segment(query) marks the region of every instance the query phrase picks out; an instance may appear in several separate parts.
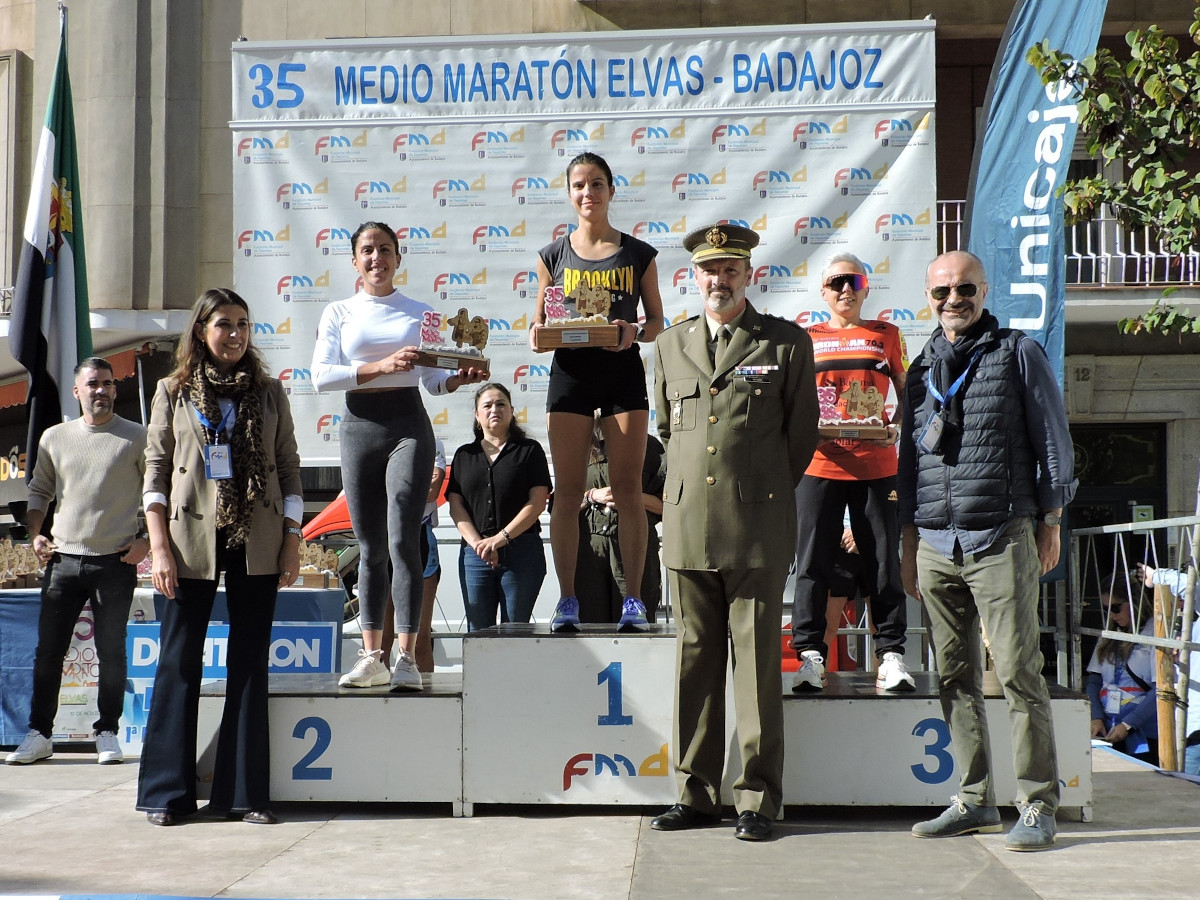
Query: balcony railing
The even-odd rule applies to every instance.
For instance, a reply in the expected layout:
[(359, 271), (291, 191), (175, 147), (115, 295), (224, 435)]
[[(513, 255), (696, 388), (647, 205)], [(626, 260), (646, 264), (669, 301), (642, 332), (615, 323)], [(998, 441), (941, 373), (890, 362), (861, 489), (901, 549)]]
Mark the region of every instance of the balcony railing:
[[(1200, 284), (1200, 247), (1177, 253), (1169, 251), (1148, 228), (1137, 231), (1127, 230), (1106, 214), (1091, 222), (1066, 228), (1065, 275), (1067, 286), (1092, 287), (1139, 287), (1181, 285)], [(938, 202), (938, 236), (939, 252), (960, 249), (965, 211), (965, 200), (951, 200)]]

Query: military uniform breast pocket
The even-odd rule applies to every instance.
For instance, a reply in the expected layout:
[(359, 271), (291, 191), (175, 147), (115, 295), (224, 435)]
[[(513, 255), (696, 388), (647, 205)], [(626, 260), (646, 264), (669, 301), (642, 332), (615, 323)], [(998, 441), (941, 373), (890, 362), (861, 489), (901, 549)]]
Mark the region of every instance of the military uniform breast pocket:
[(736, 376), (732, 379), (733, 397), (733, 424), (735, 428), (744, 429), (760, 424), (759, 419), (765, 415), (777, 420), (781, 412), (782, 377), (777, 371), (769, 374)]
[(666, 386), (666, 397), (669, 403), (670, 426), (671, 432), (695, 430), (696, 426), (700, 396), (699, 378), (683, 378), (669, 381)]

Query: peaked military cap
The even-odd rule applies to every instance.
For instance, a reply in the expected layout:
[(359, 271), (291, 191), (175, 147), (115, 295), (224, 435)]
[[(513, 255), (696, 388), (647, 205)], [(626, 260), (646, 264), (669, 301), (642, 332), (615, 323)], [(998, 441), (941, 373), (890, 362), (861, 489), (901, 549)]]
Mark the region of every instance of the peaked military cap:
[(759, 244), (759, 236), (756, 232), (741, 226), (729, 224), (713, 224), (692, 231), (684, 239), (684, 248), (692, 254), (691, 261), (695, 263), (712, 259), (729, 258), (750, 259), (751, 249)]

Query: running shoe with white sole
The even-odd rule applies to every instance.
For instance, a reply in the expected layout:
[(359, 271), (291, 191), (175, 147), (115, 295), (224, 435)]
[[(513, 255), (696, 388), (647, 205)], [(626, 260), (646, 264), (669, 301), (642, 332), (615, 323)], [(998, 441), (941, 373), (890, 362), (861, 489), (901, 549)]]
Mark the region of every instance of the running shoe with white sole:
[(381, 662), (379, 658), (381, 651), (369, 651), (359, 649), (359, 659), (351, 671), (343, 675), (339, 680), (339, 687), (348, 688), (364, 688), (388, 684), (391, 677), (390, 671), (386, 665)]

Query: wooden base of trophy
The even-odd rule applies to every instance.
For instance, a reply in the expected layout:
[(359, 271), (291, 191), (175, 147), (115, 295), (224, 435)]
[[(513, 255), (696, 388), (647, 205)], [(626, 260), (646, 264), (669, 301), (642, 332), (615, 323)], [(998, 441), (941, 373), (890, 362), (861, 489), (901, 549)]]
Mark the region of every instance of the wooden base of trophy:
[(826, 439), (886, 440), (890, 437), (886, 426), (871, 424), (821, 424), (818, 428), (819, 438)]
[(418, 366), (443, 369), (455, 371), (472, 368), (490, 371), (490, 362), (488, 358), (454, 351), (450, 349), (442, 350), (427, 349), (419, 350), (415, 364)]
[(564, 326), (546, 326), (538, 329), (535, 333), (535, 345), (538, 350), (550, 350), (562, 348), (595, 347), (615, 347), (620, 345), (620, 325), (600, 324), (593, 325), (581, 324)]

